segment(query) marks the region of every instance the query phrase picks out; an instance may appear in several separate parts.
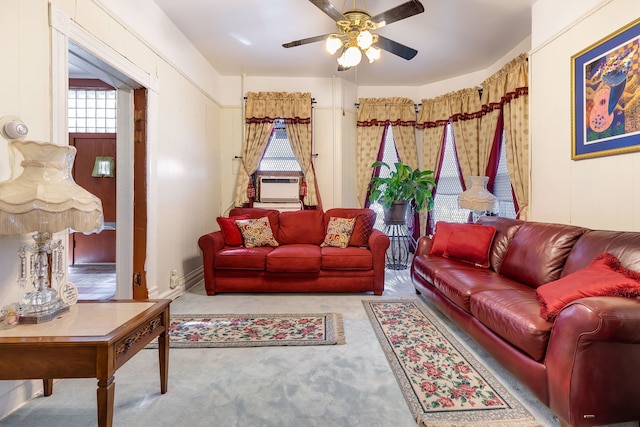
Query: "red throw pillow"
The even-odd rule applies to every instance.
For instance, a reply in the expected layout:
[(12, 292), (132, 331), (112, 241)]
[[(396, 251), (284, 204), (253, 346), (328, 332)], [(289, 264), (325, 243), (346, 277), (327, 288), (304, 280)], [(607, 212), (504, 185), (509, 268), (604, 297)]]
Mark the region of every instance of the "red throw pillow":
[(217, 221), (219, 225), (224, 238), (225, 244), (229, 246), (242, 246), (243, 242), (242, 235), (235, 221), (237, 220), (248, 219), (251, 217), (248, 215), (239, 215), (241, 216), (225, 217), (217, 217)]
[(571, 302), (579, 298), (595, 296), (611, 296), (634, 297), (640, 296), (640, 272), (629, 270), (622, 266), (619, 260), (611, 254), (606, 252), (597, 256), (590, 265), (558, 280), (547, 283), (537, 288), (536, 295), (540, 308), (540, 316), (549, 321), (553, 321), (564, 307)]
[(368, 240), (373, 230), (376, 218), (376, 214), (372, 211), (371, 213), (364, 213), (356, 215), (356, 220), (353, 231), (350, 238), (349, 242), (349, 246), (353, 246), (364, 247), (368, 246)]
[(444, 257), (453, 258), (472, 263), (480, 267), (487, 268), (490, 266), (489, 257), (492, 242), (496, 232), (496, 228), (492, 226), (485, 226), (477, 224), (459, 224), (453, 223), (449, 225), (451, 229), (444, 254)]
[(433, 237), (433, 240), (430, 252), (431, 255), (443, 256), (446, 249), (448, 240), (451, 233), (451, 227), (452, 223), (441, 221), (436, 223), (436, 231)]

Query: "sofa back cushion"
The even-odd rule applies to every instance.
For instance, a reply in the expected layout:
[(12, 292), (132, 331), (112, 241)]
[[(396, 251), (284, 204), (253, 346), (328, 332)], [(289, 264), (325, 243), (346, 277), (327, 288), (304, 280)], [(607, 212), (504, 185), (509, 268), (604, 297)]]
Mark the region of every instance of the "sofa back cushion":
[(495, 227), (496, 233), (494, 237), (490, 254), (490, 265), (493, 270), (499, 273), (505, 255), (508, 247), (512, 239), (516, 232), (524, 222), (523, 220), (494, 216), (483, 216), (478, 220), (478, 224)]
[(272, 231), (273, 236), (275, 237), (278, 235), (279, 223), (279, 218), (280, 212), (277, 210), (273, 210), (258, 208), (232, 208), (229, 213), (229, 217), (234, 216), (247, 215), (251, 219), (256, 219), (264, 217), (268, 217)]
[(324, 240), (325, 235), (324, 218), (324, 213), (320, 210), (303, 210), (299, 211), (282, 212), (279, 217), (279, 231), (277, 235), (277, 239), (280, 244), (305, 244), (320, 245)]
[(570, 251), (580, 236), (586, 232), (586, 228), (569, 225), (534, 222), (524, 222), (516, 232), (508, 247), (500, 268), (500, 273), (517, 281), (534, 288), (559, 278)]
[(640, 232), (607, 231), (595, 230), (588, 230), (580, 237), (571, 250), (561, 274), (562, 277), (587, 267), (598, 255), (604, 252), (608, 252), (618, 258), (623, 266), (631, 270), (640, 271)]
[(349, 246), (368, 247), (368, 240), (376, 220), (376, 212), (367, 208), (333, 208), (325, 212), (324, 218), (325, 230), (331, 217), (348, 218), (357, 218), (349, 241)]

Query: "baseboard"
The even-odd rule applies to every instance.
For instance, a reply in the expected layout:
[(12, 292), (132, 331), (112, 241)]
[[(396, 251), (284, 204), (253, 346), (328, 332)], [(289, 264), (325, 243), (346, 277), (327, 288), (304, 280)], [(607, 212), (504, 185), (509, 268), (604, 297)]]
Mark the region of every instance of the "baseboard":
[[(174, 300), (184, 294), (189, 289), (202, 283), (204, 279), (203, 274), (203, 267), (200, 266), (181, 277), (178, 277), (178, 286), (172, 289), (168, 289), (164, 292), (160, 294), (158, 292), (158, 288), (155, 286), (153, 294), (152, 293), (150, 288), (149, 292), (150, 298), (166, 299), (170, 299)], [(156, 296), (151, 297), (151, 294)]]

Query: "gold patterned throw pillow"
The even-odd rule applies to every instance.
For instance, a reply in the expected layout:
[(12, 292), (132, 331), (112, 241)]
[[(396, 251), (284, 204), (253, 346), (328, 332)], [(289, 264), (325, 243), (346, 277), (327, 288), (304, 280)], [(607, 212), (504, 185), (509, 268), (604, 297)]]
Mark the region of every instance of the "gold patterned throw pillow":
[(323, 247), (329, 246), (341, 248), (347, 247), (355, 224), (355, 218), (347, 218), (331, 217), (328, 224), (327, 231), (324, 241), (321, 245)]
[(270, 246), (275, 247), (280, 244), (274, 238), (268, 217), (267, 216), (257, 219), (253, 219), (237, 220), (236, 223), (242, 235), (245, 247), (249, 248), (253, 247)]

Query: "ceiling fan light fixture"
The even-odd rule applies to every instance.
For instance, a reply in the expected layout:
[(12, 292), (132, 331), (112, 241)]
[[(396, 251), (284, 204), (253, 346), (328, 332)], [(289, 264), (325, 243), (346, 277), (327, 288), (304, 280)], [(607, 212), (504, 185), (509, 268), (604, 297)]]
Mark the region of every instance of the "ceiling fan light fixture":
[(359, 32), (357, 36), (357, 45), (363, 50), (367, 50), (373, 43), (373, 36), (370, 31), (366, 30)]
[(371, 46), (364, 52), (367, 57), (369, 61), (369, 63), (373, 63), (375, 61), (380, 58), (381, 50), (375, 47), (375, 46)]
[(332, 55), (333, 55), (342, 47), (343, 43), (341, 39), (333, 35), (331, 35), (327, 38), (325, 46), (327, 51)]

